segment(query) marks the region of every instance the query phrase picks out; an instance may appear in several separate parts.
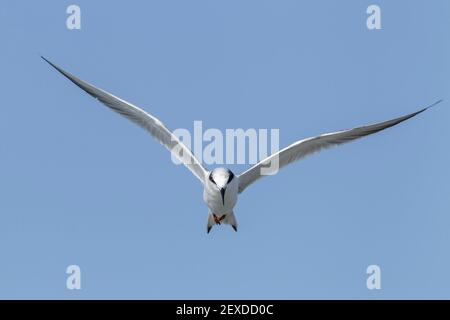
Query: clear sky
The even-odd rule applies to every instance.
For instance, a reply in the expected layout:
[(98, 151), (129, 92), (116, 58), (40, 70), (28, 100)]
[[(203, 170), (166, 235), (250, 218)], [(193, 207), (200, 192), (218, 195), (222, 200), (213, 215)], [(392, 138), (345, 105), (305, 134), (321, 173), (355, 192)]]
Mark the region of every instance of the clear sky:
[[(127, 1), (75, 1), (4, 1), (0, 6), (0, 83), (2, 98), (0, 109), (0, 298), (194, 298), (369, 298), (450, 298), (450, 170), (449, 48), (450, 8), (449, 1), (255, 1)], [(107, 109), (58, 74), (39, 58), (41, 54), (83, 79), (140, 106), (161, 119), (170, 128), (193, 128), (193, 120), (202, 120), (204, 128), (279, 128), (281, 147), (308, 136), (393, 118), (416, 110), (441, 98), (446, 99), (442, 104), (405, 123), (359, 141), (316, 154), (252, 185), (242, 194), (235, 210), (240, 229), (236, 234), (229, 226), (215, 227), (208, 236), (205, 231), (207, 209), (202, 199), (202, 187), (187, 169), (172, 164), (169, 153), (140, 128)], [(66, 289), (66, 267), (73, 264), (81, 266), (82, 290)], [(81, 9), (81, 30), (66, 29), (66, 6), (76, 3)], [(375, 263), (381, 267), (381, 290), (366, 289), (366, 267)], [(368, 30), (366, 8), (375, 3), (381, 7), (382, 30)], [(232, 164), (231, 169), (238, 174), (249, 166)]]

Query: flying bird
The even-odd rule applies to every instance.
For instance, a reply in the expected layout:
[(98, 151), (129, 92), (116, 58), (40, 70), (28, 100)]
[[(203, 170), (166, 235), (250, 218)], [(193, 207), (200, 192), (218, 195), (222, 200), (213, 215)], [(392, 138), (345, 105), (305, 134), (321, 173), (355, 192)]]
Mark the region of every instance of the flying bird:
[(189, 149), (157, 118), (140, 108), (128, 102), (82, 80), (42, 57), (48, 63), (77, 86), (111, 109), (132, 121), (147, 131), (181, 161), (194, 175), (202, 184), (204, 189), (203, 199), (209, 210), (207, 220), (207, 232), (208, 234), (214, 225), (227, 224), (237, 231), (237, 221), (233, 211), (239, 195), (252, 183), (268, 174), (262, 172), (266, 166), (276, 160), (278, 170), (309, 155), (327, 148), (349, 142), (396, 125), (417, 115), (442, 101), (440, 100), (431, 105), (413, 113), (389, 120), (373, 124), (316, 136), (300, 140), (290, 145), (259, 162), (239, 175), (235, 175), (230, 169), (221, 167), (207, 171)]

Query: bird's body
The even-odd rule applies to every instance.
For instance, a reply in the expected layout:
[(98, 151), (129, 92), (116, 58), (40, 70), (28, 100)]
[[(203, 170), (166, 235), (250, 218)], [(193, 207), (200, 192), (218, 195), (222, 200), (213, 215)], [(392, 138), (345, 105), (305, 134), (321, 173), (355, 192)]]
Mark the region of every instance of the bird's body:
[(230, 224), (237, 232), (237, 222), (233, 210), (237, 202), (238, 196), (251, 184), (265, 175), (272, 175), (267, 170), (267, 165), (275, 163), (276, 167), (270, 166), (277, 171), (287, 165), (323, 149), (349, 142), (380, 131), (398, 124), (419, 114), (440, 102), (441, 100), (416, 112), (386, 121), (350, 129), (320, 135), (298, 141), (261, 161), (237, 176), (227, 168), (217, 168), (211, 171), (207, 171), (186, 146), (158, 119), (138, 107), (88, 83), (76, 77), (43, 58), (46, 61), (76, 85), (117, 113), (122, 115), (146, 130), (186, 166), (204, 186), (203, 199), (209, 209), (207, 223), (207, 229), (208, 233), (215, 224)]
[[(228, 174), (232, 172), (225, 168), (217, 168), (210, 172), (205, 180), (203, 198), (209, 209), (212, 213), (221, 214), (219, 215), (230, 213), (233, 209), (236, 204), (238, 196), (238, 178), (233, 173), (234, 178), (228, 183), (227, 180), (220, 180), (216, 177), (224, 177), (224, 179), (228, 179)], [(224, 190), (222, 195), (221, 190)], [(223, 183), (219, 182), (223, 181)]]
[(232, 225), (235, 230), (237, 230), (237, 223), (234, 222), (235, 218), (234, 219), (233, 209), (237, 202), (239, 186), (239, 178), (234, 175), (229, 169), (223, 168), (217, 168), (208, 173), (204, 183), (204, 189), (203, 198), (209, 210), (207, 227), (208, 233), (214, 223), (219, 224), (222, 222)]

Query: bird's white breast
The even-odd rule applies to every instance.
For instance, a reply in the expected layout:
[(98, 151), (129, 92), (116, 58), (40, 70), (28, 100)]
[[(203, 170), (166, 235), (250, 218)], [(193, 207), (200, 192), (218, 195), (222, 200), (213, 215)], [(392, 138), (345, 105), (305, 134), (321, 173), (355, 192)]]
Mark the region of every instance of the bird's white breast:
[(232, 212), (233, 209), (237, 201), (238, 189), (238, 179), (236, 178), (228, 184), (226, 190), (224, 200), (225, 200), (223, 205), (221, 194), (220, 191), (216, 186), (206, 182), (205, 185), (203, 197), (204, 201), (207, 205), (211, 213), (220, 214), (226, 214)]

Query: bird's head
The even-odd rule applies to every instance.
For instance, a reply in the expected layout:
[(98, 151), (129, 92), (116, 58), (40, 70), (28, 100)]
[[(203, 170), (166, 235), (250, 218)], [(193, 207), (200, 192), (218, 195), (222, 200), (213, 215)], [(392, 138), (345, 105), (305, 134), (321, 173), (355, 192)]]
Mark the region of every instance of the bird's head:
[(213, 188), (217, 188), (220, 192), (222, 197), (222, 201), (224, 205), (225, 194), (226, 190), (229, 185), (233, 184), (237, 181), (236, 180), (235, 176), (232, 171), (226, 168), (217, 168), (213, 170), (212, 170), (209, 174), (207, 183), (211, 185)]

